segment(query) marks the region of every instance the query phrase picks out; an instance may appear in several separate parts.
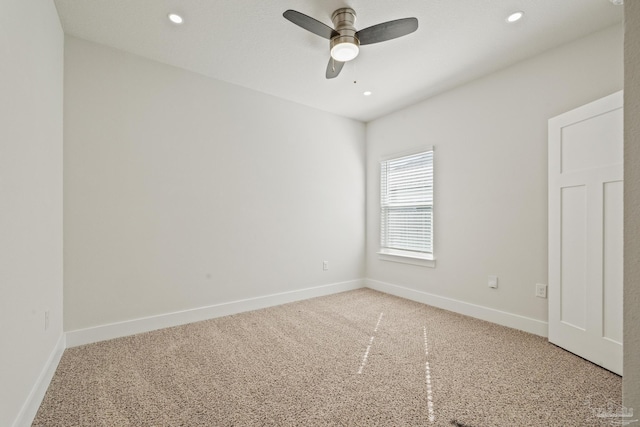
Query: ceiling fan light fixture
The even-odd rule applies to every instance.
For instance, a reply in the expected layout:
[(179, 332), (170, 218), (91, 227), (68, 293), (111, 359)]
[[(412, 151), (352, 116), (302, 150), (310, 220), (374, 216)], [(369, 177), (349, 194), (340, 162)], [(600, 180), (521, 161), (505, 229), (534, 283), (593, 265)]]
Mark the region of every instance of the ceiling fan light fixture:
[(359, 53), (359, 49), (358, 45), (348, 42), (343, 42), (334, 45), (331, 49), (331, 56), (334, 60), (342, 62), (347, 62), (352, 60), (357, 57)]
[(359, 40), (353, 35), (339, 35), (331, 39), (330, 50), (331, 57), (335, 60), (341, 62), (347, 62), (352, 60), (358, 56), (359, 52)]

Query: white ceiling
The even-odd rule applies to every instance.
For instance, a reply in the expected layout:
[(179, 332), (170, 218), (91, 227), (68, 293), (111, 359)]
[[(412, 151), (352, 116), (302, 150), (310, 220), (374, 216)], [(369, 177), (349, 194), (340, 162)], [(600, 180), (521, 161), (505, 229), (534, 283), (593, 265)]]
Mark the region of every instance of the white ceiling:
[[(368, 121), (504, 67), (553, 47), (623, 21), (623, 8), (603, 0), (269, 0), (54, 0), (66, 34), (103, 44), (161, 62), (197, 72), (221, 80), (361, 121)], [(326, 80), (324, 75), (329, 56), (329, 42), (285, 20), (281, 14), (288, 9), (294, 9), (331, 26), (331, 12), (345, 5), (354, 8), (357, 14), (356, 29), (362, 29), (385, 21), (413, 16), (419, 19), (419, 28), (415, 33), (390, 41), (361, 47), (360, 55), (352, 62), (347, 63), (336, 79)], [(525, 11), (525, 18), (514, 24), (506, 24), (505, 17), (515, 10)], [(178, 12), (186, 21), (178, 27), (167, 20), (168, 12)], [(362, 96), (365, 90), (373, 91), (373, 96)]]

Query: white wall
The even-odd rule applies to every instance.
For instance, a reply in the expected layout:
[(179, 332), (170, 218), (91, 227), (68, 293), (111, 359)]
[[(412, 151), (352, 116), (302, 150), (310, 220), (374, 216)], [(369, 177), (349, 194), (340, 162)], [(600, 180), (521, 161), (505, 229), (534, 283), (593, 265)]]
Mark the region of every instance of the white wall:
[(634, 419), (638, 419), (640, 414), (640, 214), (640, 50), (640, 2), (627, 1), (625, 5), (625, 82), (624, 86), (625, 94), (625, 174), (624, 178), (625, 194), (625, 226), (624, 303), (624, 363), (623, 396), (625, 406), (634, 409), (635, 415)]
[[(364, 271), (364, 124), (356, 122), (68, 36), (65, 45), (65, 211), (65, 330), (72, 330), (362, 278)], [(329, 261), (329, 271), (322, 271), (322, 261)]]
[[(534, 297), (535, 283), (547, 283), (547, 121), (551, 117), (621, 89), (623, 84), (622, 27), (616, 26), (552, 50), (413, 106), (369, 123), (367, 129), (367, 278), (522, 316), (539, 321), (547, 322), (547, 300)], [(435, 146), (435, 188), (434, 229), (436, 268), (427, 268), (378, 260), (377, 253), (379, 241), (379, 158), (421, 145)], [(494, 290), (487, 287), (487, 275), (499, 275), (499, 288)]]
[[(62, 191), (63, 35), (53, 2), (9, 0), (1, 2), (0, 10), (0, 146), (0, 426), (29, 423), (33, 408), (22, 405), (31, 403), (38, 404), (38, 384), (49, 381), (43, 377), (55, 354), (61, 352), (63, 279), (62, 248)], [(46, 332), (44, 312), (48, 309), (50, 313), (50, 325)]]

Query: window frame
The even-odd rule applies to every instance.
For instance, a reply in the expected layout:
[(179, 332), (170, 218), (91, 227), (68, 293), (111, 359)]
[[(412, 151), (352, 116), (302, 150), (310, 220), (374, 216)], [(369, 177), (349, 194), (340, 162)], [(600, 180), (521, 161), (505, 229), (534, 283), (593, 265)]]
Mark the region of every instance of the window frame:
[[(433, 146), (421, 146), (410, 150), (399, 152), (380, 158), (378, 164), (378, 168), (379, 189), (378, 193), (379, 201), (379, 213), (380, 217), (378, 223), (379, 238), (378, 241), (379, 244), (378, 259), (384, 261), (388, 261), (434, 268), (435, 266), (435, 259), (433, 247), (434, 215), (435, 196), (432, 197), (431, 206), (431, 236), (432, 242), (431, 253), (397, 249), (388, 248), (382, 247), (382, 225), (383, 217), (382, 212), (383, 208), (382, 203), (382, 171), (383, 163), (392, 160), (427, 152), (432, 152), (432, 156), (436, 154)], [(432, 166), (435, 174), (435, 158), (432, 157)], [(435, 178), (432, 174), (432, 187), (434, 187)]]

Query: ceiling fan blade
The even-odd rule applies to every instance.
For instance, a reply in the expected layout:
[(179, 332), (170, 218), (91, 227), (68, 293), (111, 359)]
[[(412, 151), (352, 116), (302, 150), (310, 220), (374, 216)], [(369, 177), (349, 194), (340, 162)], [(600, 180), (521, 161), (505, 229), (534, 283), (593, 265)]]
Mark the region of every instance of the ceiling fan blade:
[(306, 15), (294, 10), (288, 10), (283, 13), (284, 18), (301, 27), (311, 32), (324, 38), (329, 39), (338, 34), (335, 30), (321, 22), (318, 21)]
[(360, 45), (366, 45), (385, 41), (400, 37), (411, 33), (417, 30), (418, 26), (418, 22), (417, 18), (414, 17), (410, 18), (405, 18), (378, 24), (361, 30), (356, 33), (356, 37), (359, 39)]
[(330, 58), (327, 66), (326, 73), (326, 78), (328, 79), (332, 79), (338, 76), (342, 69), (344, 65), (344, 62), (337, 61), (332, 58)]

